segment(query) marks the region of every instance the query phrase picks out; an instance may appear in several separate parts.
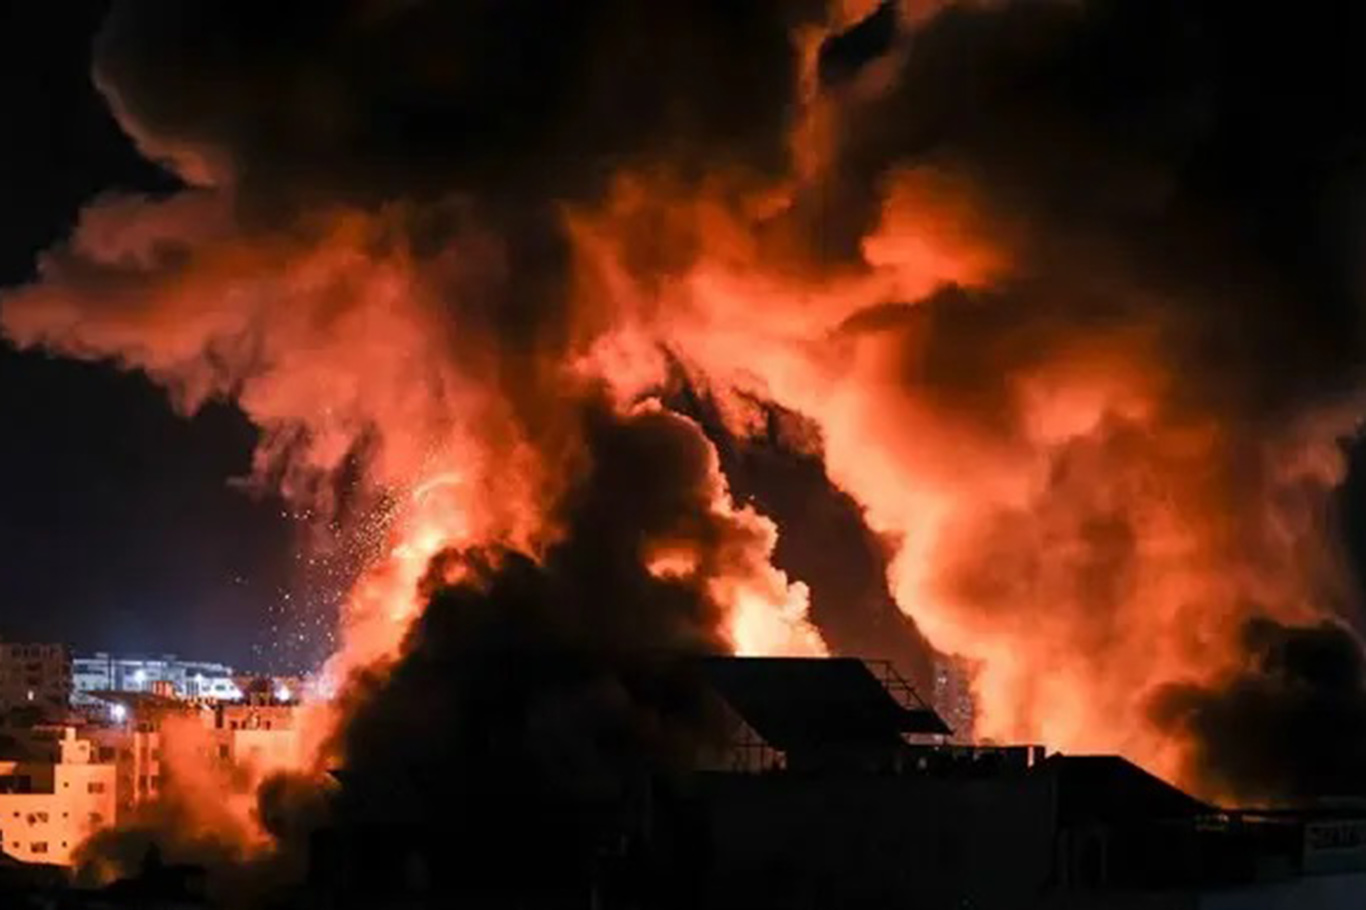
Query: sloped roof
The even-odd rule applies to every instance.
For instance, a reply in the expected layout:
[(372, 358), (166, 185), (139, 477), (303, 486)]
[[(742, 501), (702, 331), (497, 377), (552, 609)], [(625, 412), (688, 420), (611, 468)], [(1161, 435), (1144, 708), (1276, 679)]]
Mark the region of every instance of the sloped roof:
[(1215, 809), (1121, 757), (1110, 755), (1058, 755), (1051, 756), (1036, 767), (1040, 772), (1054, 774), (1058, 781), (1058, 808), (1063, 823), (1116, 821), (1137, 819), (1166, 820), (1189, 818), (1211, 813)]
[(769, 746), (786, 751), (845, 744), (895, 746), (903, 733), (947, 733), (951, 731), (931, 708), (908, 708), (897, 701), (862, 661), (852, 658), (717, 658), (704, 659), (703, 672), (709, 685)]

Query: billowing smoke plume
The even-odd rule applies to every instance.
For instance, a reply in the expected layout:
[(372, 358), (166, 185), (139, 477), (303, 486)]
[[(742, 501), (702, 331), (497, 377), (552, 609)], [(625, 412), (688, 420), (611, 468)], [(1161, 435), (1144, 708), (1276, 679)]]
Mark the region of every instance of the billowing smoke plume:
[(440, 552), (420, 585), (424, 608), (407, 633), (400, 661), (384, 672), (358, 672), (339, 701), (346, 717), (328, 754), (344, 757), (340, 792), (322, 780), (289, 774), (245, 775), (204, 760), (204, 733), (191, 721), (163, 730), (165, 793), (118, 829), (99, 834), (83, 848), (91, 874), (136, 872), (152, 843), (177, 860), (193, 860), (213, 869), (214, 896), (229, 906), (253, 907), (288, 894), (309, 860), (311, 835), (325, 825), (341, 838), (381, 825), (422, 842), (445, 858), (431, 888), (476, 888), (529, 855), (543, 856), (533, 882), (498, 882), (502, 896), (526, 886), (552, 890), (575, 885), (633, 800), (660, 799), (660, 784), (713, 742), (715, 716), (690, 670), (692, 657), (731, 651), (726, 622), (733, 602), (765, 593), (736, 591), (738, 581), (777, 574), (765, 567), (773, 532), (749, 513), (721, 506), (726, 492), (714, 449), (692, 421), (648, 402), (621, 413), (607, 403), (589, 398), (580, 413), (586, 457), (560, 499), (549, 505), (563, 534), (537, 557), (499, 547)]
[[(771, 100), (792, 95), (800, 72), (791, 30), (822, 15), (821, 4), (773, 3), (742, 12), (684, 4), (343, 4), (322, 19), (302, 7), (259, 17), (235, 4), (116, 3), (97, 47), (96, 79), (135, 142), (186, 181), (187, 189), (164, 198), (107, 197), (84, 210), (70, 241), (43, 257), (40, 283), (5, 296), (2, 324), (13, 341), (146, 371), (187, 411), (216, 396), (233, 399), (261, 430), (254, 477), (301, 507), (328, 518), (346, 497), (375, 501), (382, 515), (361, 544), (371, 558), (341, 619), (343, 644), (329, 668), (340, 698), (314, 708), (306, 732), (314, 749), (306, 774), (344, 763), (360, 800), (374, 767), (391, 768), (421, 751), (455, 760), (463, 753), (420, 740), (432, 718), (385, 746), (372, 738), (377, 724), (403, 727), (409, 682), (483, 647), (489, 662), (437, 682), (435, 697), (452, 699), (438, 729), (469, 719), (455, 705), (495, 667), (518, 662), (526, 643), (581, 656), (585, 693), (567, 677), (535, 704), (541, 726), (631, 722), (633, 692), (610, 693), (600, 711), (592, 705), (628, 653), (825, 652), (820, 634), (806, 621), (806, 589), (771, 565), (776, 530), (766, 518), (733, 502), (712, 446), (697, 425), (640, 396), (614, 396), (588, 358), (594, 344), (615, 322), (609, 304), (579, 299), (564, 206), (597, 200), (620, 167), (666, 159), (698, 182), (717, 164), (757, 174), (785, 169), (787, 110)], [(182, 857), (240, 869), (244, 895), (278, 874), (263, 841), (287, 845), (295, 814), (273, 797), (290, 779), (270, 776), (255, 795), (220, 779), (222, 793), (203, 793), (188, 762), (162, 802), (86, 849), (90, 862), (127, 872), (150, 837)], [(467, 642), (444, 627), (452, 601), (474, 601)], [(553, 753), (557, 737), (534, 734), (530, 746)], [(655, 751), (676, 757), (690, 734)], [(694, 62), (710, 56), (719, 62), (703, 75)]]
[(1260, 802), (1270, 794), (1281, 800), (1297, 801), (1317, 797), (1361, 797), (1366, 789), (1366, 663), (1357, 636), (1330, 621), (1313, 627), (1292, 628), (1264, 619), (1252, 619), (1243, 629), (1246, 664), (1235, 676), (1214, 688), (1174, 685), (1154, 702), (1157, 720), (1177, 732), (1191, 735), (1199, 748), (1196, 759), (1215, 789), (1232, 797)]
[[(605, 209), (578, 214), (574, 229), (600, 292), (624, 301), (632, 319), (603, 357), (643, 359), (639, 325), (666, 339), (701, 384), (730, 404), (728, 420), (742, 432), (764, 423), (751, 401), (774, 401), (815, 421), (829, 475), (864, 505), (870, 526), (897, 544), (890, 575), (894, 595), (936, 646), (978, 660), (979, 734), (1037, 738), (1069, 750), (1118, 750), (1194, 786), (1212, 786), (1199, 762), (1215, 753), (1151, 723), (1150, 701), (1171, 681), (1218, 685), (1247, 664), (1240, 628), (1254, 615), (1296, 626), (1352, 608), (1330, 518), (1330, 495), (1344, 472), (1341, 444), (1359, 420), (1360, 290), (1344, 246), (1361, 225), (1343, 196), (1356, 184), (1347, 153), (1366, 126), (1355, 109), (1326, 102), (1356, 93), (1353, 11), (1328, 2), (1301, 17), (1246, 17), (1209, 4), (1023, 3), (952, 6), (926, 19), (885, 7), (817, 55), (794, 140), (794, 172), (762, 190), (721, 177), (701, 194), (646, 173), (622, 179)], [(1313, 61), (1269, 78), (1264, 60), (1285, 55)], [(1268, 129), (1268, 98), (1282, 119)]]
[[(1293, 637), (1350, 608), (1327, 506), (1344, 470), (1339, 441), (1359, 420), (1360, 290), (1350, 253), (1360, 228), (1355, 152), (1364, 136), (1357, 6), (1329, 0), (1265, 13), (1206, 2), (1020, 0), (988, 3), (351, 2), (316, 8), (127, 1), (117, 3), (97, 47), (96, 78), (133, 140), (188, 184), (166, 199), (110, 197), (89, 205), (69, 242), (43, 257), (40, 282), (6, 295), (0, 320), (13, 341), (146, 371), (188, 409), (212, 397), (231, 397), (261, 429), (256, 478), (327, 514), (344, 475), (388, 506), (343, 619), (344, 645), (330, 667), (351, 699), (326, 717), (317, 759), (406, 769), (412, 756), (367, 752), (368, 730), (411, 723), (387, 692), (446, 677), (454, 656), (565, 646), (584, 654), (678, 648), (821, 654), (827, 643), (808, 622), (804, 586), (773, 567), (774, 523), (735, 501), (705, 433), (659, 403), (678, 375), (717, 411), (721, 438), (762, 439), (777, 413), (794, 414), (802, 453), (863, 510), (869, 539), (887, 547), (890, 593), (935, 647), (973, 659), (983, 736), (1039, 738), (1060, 749), (1116, 750), (1205, 791), (1303, 790), (1289, 777), (1234, 765), (1227, 737), (1244, 692), (1283, 685), (1277, 647), (1242, 631), (1257, 616)], [(595, 730), (650, 744), (649, 711), (602, 709), (636, 696), (619, 658), (513, 699), (527, 724), (563, 691), (546, 724), (576, 722), (544, 759), (601, 764)], [(489, 668), (478, 660), (445, 693), (454, 718), (479, 710), (463, 687)]]
[[(567, 533), (537, 560), (510, 551), (446, 552), (432, 562), (432, 600), (412, 628), (402, 661), (370, 688), (361, 683), (343, 733), (346, 760), (339, 816), (350, 824), (428, 825), (440, 819), (445, 884), (469, 887), (484, 875), (500, 876), (528, 854), (543, 858), (534, 882), (503, 882), (498, 894), (526, 887), (561, 887), (552, 878), (585, 873), (604, 837), (633, 800), (643, 799), (655, 776), (682, 769), (712, 739), (708, 706), (680, 658), (725, 651), (731, 646), (717, 631), (732, 595), (715, 581), (745, 575), (754, 550), (750, 525), (714, 508), (720, 477), (711, 447), (691, 422), (655, 406), (623, 417), (594, 409), (587, 414), (586, 440), (593, 462), (558, 506)], [(460, 580), (445, 582), (453, 565)]]
[(833, 652), (888, 659), (924, 694), (934, 690), (933, 652), (911, 618), (899, 609), (888, 590), (888, 554), (895, 548), (865, 526), (862, 508), (851, 496), (831, 485), (819, 451), (819, 429), (800, 415), (771, 406), (765, 408), (761, 420), (739, 438), (729, 434), (710, 403), (685, 394), (667, 399), (685, 413), (698, 414), (709, 437), (716, 442), (721, 465), (735, 495), (771, 518), (781, 530), (773, 555), (775, 565), (806, 583), (810, 596), (810, 616)]
[[(983, 733), (1042, 737), (1063, 747), (1119, 750), (1206, 789), (1237, 777), (1239, 795), (1303, 795), (1307, 780), (1236, 774), (1226, 728), (1196, 723), (1193, 742), (1145, 727), (1143, 708), (1167, 679), (1194, 678), (1231, 694), (1260, 678), (1265, 645), (1240, 633), (1250, 617), (1268, 615), (1292, 626), (1351, 608), (1332, 533), (1327, 496), (1343, 472), (1339, 438), (1355, 431), (1362, 343), (1360, 282), (1349, 251), (1360, 233), (1360, 170), (1347, 156), (1366, 131), (1356, 70), (1362, 13), (1346, 3), (1318, 3), (1295, 14), (1234, 12), (1217, 3), (1021, 3), (953, 9), (894, 41), (881, 58), (834, 90), (848, 95), (820, 199), (825, 251), (874, 262), (927, 245), (977, 266), (974, 274), (941, 270), (962, 287), (925, 296), (913, 306), (868, 308), (841, 324), (837, 346), (849, 363), (826, 419), (828, 462), (835, 477), (867, 504), (874, 525), (907, 535), (893, 575), (895, 593), (937, 646), (982, 658)], [(1301, 62), (1268, 68), (1269, 58)]]
[[(598, 380), (579, 361), (609, 323), (603, 305), (586, 304), (573, 294), (570, 241), (560, 210), (573, 199), (592, 199), (616, 170), (636, 161), (668, 160), (699, 175), (714, 162), (760, 172), (783, 167), (785, 113), (771, 101), (790, 94), (798, 73), (790, 31), (820, 5), (758, 4), (742, 15), (684, 4), (639, 5), (346, 4), (321, 21), (310, 10), (279, 11), (262, 20), (232, 4), (208, 4), (189, 12), (177, 4), (117, 3), (97, 47), (96, 77), (133, 138), (195, 187), (165, 199), (113, 198), (97, 201), (84, 213), (70, 243), (44, 257), (42, 283), (9, 296), (3, 315), (11, 338), (83, 356), (109, 357), (165, 383), (186, 409), (212, 396), (231, 396), (262, 430), (256, 476), (324, 515), (335, 509), (337, 476), (359, 474), (361, 491), (400, 501), (376, 535), (397, 541), (353, 599), (356, 656), (342, 670), (393, 651), (412, 612), (412, 587), (438, 549), (499, 544), (534, 553), (558, 534), (546, 512), (583, 455), (575, 406)], [(722, 61), (704, 77), (691, 65), (701, 54)]]

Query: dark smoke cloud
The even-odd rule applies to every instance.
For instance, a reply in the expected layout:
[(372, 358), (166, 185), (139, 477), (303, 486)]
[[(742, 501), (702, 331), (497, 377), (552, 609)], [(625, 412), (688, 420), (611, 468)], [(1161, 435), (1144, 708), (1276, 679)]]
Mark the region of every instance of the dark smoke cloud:
[[(553, 510), (562, 523), (562, 538), (537, 559), (509, 550), (445, 553), (433, 561), (425, 587), (430, 600), (391, 671), (381, 677), (359, 676), (339, 696), (350, 716), (340, 733), (339, 788), (302, 776), (274, 775), (255, 794), (255, 813), (275, 842), (271, 852), (248, 852), (234, 835), (205, 822), (204, 792), (182, 791), (173, 775), (161, 800), (143, 807), (131, 822), (97, 836), (83, 848), (82, 862), (89, 873), (135, 874), (154, 843), (169, 861), (207, 866), (215, 897), (229, 907), (269, 906), (294, 894), (313, 855), (316, 836), (362, 837), (376, 828), (407, 839), (429, 830), (431, 850), (448, 850), (436, 887), (470, 888), (534, 856), (539, 873), (526, 881), (497, 884), (502, 895), (527, 887), (568, 887), (627, 813), (638, 810), (712, 741), (717, 717), (694, 673), (691, 658), (730, 651), (722, 625), (726, 607), (708, 586), (715, 579), (745, 575), (770, 543), (748, 517), (717, 509), (723, 485), (713, 446), (691, 419), (650, 406), (623, 418), (605, 405), (590, 404), (580, 413), (586, 447), (573, 481)], [(661, 546), (690, 552), (696, 560), (691, 574), (658, 578), (647, 571), (645, 556)], [(452, 584), (448, 572), (457, 565), (464, 575)]]
[[(721, 653), (729, 649), (720, 625), (725, 611), (705, 587), (710, 580), (747, 571), (743, 562), (753, 546), (752, 528), (713, 509), (719, 475), (712, 447), (693, 422), (660, 409), (622, 419), (600, 410), (588, 415), (586, 433), (589, 462), (557, 508), (564, 521), (564, 536), (537, 561), (515, 552), (450, 553), (433, 562), (431, 602), (405, 644), (405, 656), (379, 690), (363, 700), (344, 737), (347, 775), (376, 780), (412, 780), (424, 800), (434, 788), (478, 786), (479, 775), (449, 774), (448, 766), (487, 736), (487, 725), (507, 725), (508, 744), (516, 750), (536, 745), (538, 724), (546, 724), (546, 768), (588, 757), (567, 754), (593, 744), (593, 725), (559, 727), (555, 716), (577, 701), (591, 717), (595, 701), (614, 724), (635, 700), (613, 665), (652, 656)], [(698, 567), (692, 576), (658, 578), (645, 568), (646, 555), (662, 545), (693, 552)], [(371, 768), (371, 764), (409, 761), (437, 776), (429, 782), (424, 775)], [(450, 586), (442, 583), (446, 559), (468, 569), (470, 576)], [(547, 686), (538, 675), (565, 676), (565, 685)], [(560, 735), (587, 737), (583, 743), (558, 742)]]
[(810, 588), (810, 618), (834, 653), (889, 660), (924, 696), (933, 691), (934, 651), (909, 616), (898, 608), (888, 588), (887, 574), (890, 545), (867, 527), (861, 505), (831, 482), (822, 459), (819, 428), (798, 414), (757, 401), (765, 416), (765, 428), (740, 439), (726, 429), (712, 402), (690, 389), (671, 397), (669, 407), (696, 418), (717, 447), (720, 465), (738, 502), (750, 502), (781, 529), (774, 553), (774, 564)]
[(1228, 797), (1256, 802), (1291, 802), (1318, 797), (1357, 797), (1366, 795), (1366, 662), (1356, 635), (1333, 623), (1294, 629), (1267, 619), (1248, 622), (1243, 635), (1247, 665), (1222, 686), (1174, 686), (1154, 698), (1154, 711), (1159, 722), (1176, 732), (1192, 735), (1199, 748), (1194, 764), (1205, 772), (1209, 786)]
[[(784, 170), (797, 66), (790, 30), (823, 16), (824, 0), (668, 0), (659, 3), (465, 0), (456, 3), (355, 0), (331, 4), (295, 2), (252, 8), (232, 1), (185, 4), (163, 0), (117, 1), (96, 44), (95, 78), (140, 148), (192, 183), (211, 184), (228, 192), (232, 214), (248, 234), (286, 229), (296, 220), (336, 206), (374, 208), (409, 201), (421, 210), (402, 230), (420, 256), (433, 257), (455, 244), (484, 245), (500, 276), (485, 313), (462, 313), (493, 329), (501, 345), (503, 391), (524, 411), (544, 389), (543, 365), (572, 340), (565, 293), (569, 254), (558, 207), (563, 202), (596, 198), (621, 169), (663, 167), (685, 181), (726, 168), (770, 174)], [(472, 296), (457, 285), (448, 297)]]
[(96, 73), (146, 150), (171, 160), (186, 177), (232, 178), (249, 204), (428, 198), (452, 191), (542, 200), (590, 194), (621, 165), (669, 161), (687, 173), (725, 163), (771, 171), (783, 163), (782, 139), (796, 70), (789, 29), (822, 17), (824, 4), (815, 0), (600, 2), (467, 0), (459, 3), (350, 0), (340, 3), (291, 2), (258, 7), (223, 1), (188, 5), (168, 0), (129, 0), (117, 3), (97, 46)]
[[(974, 608), (983, 627), (1007, 627), (1050, 578), (1066, 577), (1077, 610), (1059, 607), (1038, 622), (1055, 623), (1071, 659), (1093, 660), (1096, 679), (1112, 674), (1107, 643), (1131, 633), (1121, 608), (1141, 584), (1150, 514), (1137, 507), (1153, 490), (1218, 517), (1219, 560), (1287, 581), (1276, 615), (1292, 614), (1300, 597), (1349, 624), (1308, 630), (1254, 623), (1239, 643), (1249, 673), (1229, 685), (1186, 692), (1180, 728), (1197, 736), (1197, 773), (1241, 795), (1263, 798), (1360, 789), (1353, 776), (1366, 726), (1359, 703), (1358, 591), (1347, 586), (1334, 545), (1341, 541), (1322, 475), (1286, 483), (1284, 462), (1268, 454), (1291, 426), (1359, 398), (1366, 343), (1359, 248), (1366, 235), (1366, 83), (1362, 53), (1366, 8), (1338, 0), (1257, 9), (1204, 0), (1093, 0), (954, 5), (916, 29), (890, 26), (885, 8), (856, 35), (827, 46), (823, 69), (827, 90), (845, 103), (836, 164), (807, 200), (823, 255), (852, 258), (881, 211), (885, 188), (905, 168), (940, 175), (963, 187), (993, 238), (1012, 251), (1012, 268), (987, 291), (941, 292), (925, 302), (860, 314), (845, 329), (895, 339), (906, 350), (898, 393), (968, 431), (981, 447), (1009, 446), (1024, 435), (1015, 382), (1048, 364), (1079, 362), (1108, 349), (1161, 367), (1157, 409), (1134, 421), (1118, 415), (1054, 454), (1048, 484), (1034, 502), (977, 516), (952, 534), (958, 556), (945, 566), (944, 588)], [(1218, 427), (1218, 442), (1198, 459), (1182, 465), (1174, 439), (1200, 425)], [(1040, 561), (1033, 542), (1055, 530), (1069, 555)], [(1198, 646), (1197, 615), (1213, 615), (1212, 604), (1187, 604), (1191, 644)], [(1320, 451), (1355, 431), (1352, 420), (1337, 420)], [(871, 85), (858, 77), (875, 63), (896, 73)], [(1297, 528), (1289, 545), (1277, 525)]]
[[(1308, 397), (1340, 392), (1359, 377), (1363, 337), (1360, 278), (1353, 253), (1362, 236), (1363, 143), (1366, 139), (1366, 89), (1360, 47), (1366, 16), (1360, 5), (1334, 0), (1252, 10), (1215, 2), (1112, 0), (1068, 3), (1044, 1), (951, 7), (896, 45), (897, 79), (893, 89), (861, 97), (838, 81), (830, 90), (849, 93), (849, 127), (842, 135), (838, 166), (821, 204), (825, 244), (853, 251), (875, 214), (881, 187), (894, 169), (910, 165), (942, 170), (964, 180), (979, 205), (991, 212), (995, 233), (1020, 247), (1022, 268), (1041, 275), (1069, 275), (1093, 282), (1103, 316), (1163, 326), (1170, 351), (1190, 377), (1189, 392), (1208, 406), (1259, 416), (1295, 409)], [(1093, 314), (1082, 311), (1071, 325), (1082, 331)]]
[[(1193, 476), (1191, 464), (1154, 454), (1153, 437), (1213, 418), (1221, 427), (1213, 506), (1228, 508), (1233, 528), (1268, 489), (1262, 442), (1291, 418), (1355, 390), (1363, 351), (1355, 245), (1361, 236), (1361, 161), (1366, 115), (1360, 44), (1366, 8), (1339, 0), (1261, 9), (1204, 0), (1026, 1), (952, 6), (914, 30), (888, 12), (825, 48), (825, 92), (843, 106), (832, 166), (777, 229), (832, 265), (853, 259), (899, 169), (920, 167), (960, 181), (994, 236), (1014, 254), (1015, 271), (987, 292), (945, 291), (915, 307), (888, 306), (849, 320), (839, 335), (886, 334), (908, 351), (887, 385), (969, 431), (973, 449), (1008, 448), (1023, 433), (1012, 380), (1109, 344), (1160, 352), (1169, 384), (1150, 423), (1114, 419), (1058, 456), (1044, 500), (969, 520), (961, 532), (975, 558), (949, 566), (951, 588), (1002, 580), (983, 567), (1020, 566), (1020, 578), (1044, 577), (1048, 568), (1011, 561), (1033, 541), (1019, 529), (1045, 521), (1082, 546), (1081, 571), (1124, 583), (1142, 567), (1135, 556), (1144, 517), (1127, 504), (1163, 480)], [(121, 278), (131, 299), (171, 283), (200, 247), (266, 226), (287, 236), (297, 216), (321, 206), (417, 201), (393, 231), (424, 267), (453, 235), (496, 236), (497, 281), (453, 284), (450, 300), (489, 299), (469, 335), (486, 352), (527, 438), (570, 408), (525, 337), (562, 344), (566, 245), (553, 206), (596, 197), (621, 167), (658, 167), (686, 180), (725, 169), (781, 175), (796, 92), (792, 27), (819, 19), (824, 3), (707, 0), (289, 4), (118, 2), (97, 47), (96, 76), (140, 146), (218, 197), (194, 236), (167, 239), (89, 282), (103, 294)], [(391, 679), (364, 693), (345, 739), (352, 799), (421, 815), (432, 804), (475, 800), (474, 785), (510, 799), (514, 770), (554, 792), (613, 792), (634, 756), (685, 752), (694, 706), (638, 657), (651, 650), (718, 651), (719, 606), (696, 582), (735, 568), (756, 547), (753, 529), (709, 508), (716, 478), (708, 445), (691, 422), (655, 411), (620, 420), (590, 411), (582, 470), (556, 508), (563, 533), (536, 563), (511, 551), (447, 555), (473, 573), (465, 583), (438, 588)], [(1236, 686), (1195, 700), (1184, 726), (1199, 735), (1211, 775), (1295, 788), (1275, 737), (1253, 737), (1261, 756), (1245, 770), (1230, 745), (1244, 696)], [(1347, 660), (1350, 638), (1327, 650), (1281, 647), (1251, 636), (1243, 643), (1263, 701), (1298, 687), (1304, 660)], [(641, 568), (641, 546), (669, 542), (697, 550), (700, 567), (688, 581), (660, 581)], [(1126, 592), (1102, 585), (1100, 595), (1049, 615), (1062, 630), (1114, 609)], [(973, 599), (1017, 624), (1018, 578)], [(141, 350), (136, 331), (113, 342), (73, 344), (83, 357)], [(1067, 644), (1123, 637), (1115, 623), (1057, 639)], [(1265, 542), (1231, 532), (1229, 548), (1253, 564)], [(870, 64), (889, 64), (894, 76), (872, 87), (858, 76)], [(402, 780), (419, 786), (407, 796), (385, 789)], [(188, 344), (189, 360), (213, 346)], [(243, 321), (269, 323), (275, 309)]]
[[(710, 739), (714, 715), (687, 667), (689, 657), (728, 651), (720, 626), (723, 608), (706, 589), (707, 579), (739, 570), (752, 531), (713, 510), (717, 472), (714, 451), (693, 422), (660, 409), (622, 418), (594, 409), (586, 418), (589, 462), (558, 508), (566, 525), (563, 538), (536, 561), (514, 552), (449, 553), (433, 562), (431, 601), (408, 637), (402, 659), (383, 680), (355, 682), (353, 714), (343, 731), (342, 789), (336, 817), (353, 831), (364, 825), (436, 826), (453, 848), (442, 887), (463, 887), (536, 856), (539, 882), (503, 883), (500, 894), (583, 871), (598, 841), (654, 780), (681, 771)], [(697, 553), (699, 570), (691, 579), (658, 579), (642, 566), (642, 553), (665, 542)], [(445, 559), (458, 564), (470, 574), (455, 584), (442, 583)]]

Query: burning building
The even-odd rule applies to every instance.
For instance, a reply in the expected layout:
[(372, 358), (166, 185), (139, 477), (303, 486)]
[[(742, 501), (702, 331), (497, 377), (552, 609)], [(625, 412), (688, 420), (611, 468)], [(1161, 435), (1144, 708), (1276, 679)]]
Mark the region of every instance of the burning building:
[(138, 693), (102, 693), (107, 720), (85, 728), (81, 735), (92, 743), (98, 759), (116, 766), (118, 817), (124, 821), (135, 817), (140, 809), (158, 803), (166, 789), (176, 787), (176, 774), (194, 781), (215, 775), (252, 774), (260, 778), (265, 769), (295, 768), (303, 761), (298, 703), (265, 696), (238, 702), (191, 702), (150, 692)]

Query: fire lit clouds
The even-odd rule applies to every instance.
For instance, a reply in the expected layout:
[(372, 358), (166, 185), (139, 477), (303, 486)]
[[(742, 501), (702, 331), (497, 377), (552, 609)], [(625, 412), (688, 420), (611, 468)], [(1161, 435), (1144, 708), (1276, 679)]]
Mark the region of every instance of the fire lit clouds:
[[(806, 587), (770, 561), (779, 526), (734, 498), (699, 423), (660, 404), (681, 381), (714, 400), (731, 434), (755, 433), (773, 405), (809, 419), (830, 480), (864, 507), (867, 525), (890, 542), (889, 588), (934, 646), (974, 662), (981, 736), (1040, 740), (1066, 751), (1114, 750), (1215, 796), (1276, 797), (1306, 786), (1254, 762), (1219, 767), (1238, 706), (1279, 701), (1260, 638), (1347, 617), (1351, 603), (1328, 510), (1343, 469), (1339, 440), (1356, 429), (1360, 290), (1346, 263), (1361, 225), (1341, 196), (1360, 190), (1344, 151), (1362, 138), (1361, 103), (1339, 109), (1324, 99), (1358, 95), (1355, 6), (1320, 1), (1294, 13), (1139, 0), (902, 4), (603, 2), (346, 3), (265, 11), (235, 3), (117, 2), (97, 46), (94, 77), (135, 143), (188, 184), (169, 198), (101, 197), (86, 207), (69, 241), (44, 255), (39, 282), (3, 296), (3, 329), (14, 341), (148, 372), (185, 408), (228, 396), (261, 428), (256, 478), (326, 513), (342, 494), (388, 503), (377, 554), (348, 605), (335, 671), (381, 670), (404, 655), (403, 637), (434, 590), (497, 590), (500, 559), (586, 584), (602, 578), (605, 599), (658, 616), (608, 621), (568, 610), (563, 618), (646, 647), (731, 648), (760, 653), (825, 653), (828, 643), (806, 615)], [(621, 458), (657, 510), (603, 496), (602, 463)], [(1359, 658), (1334, 698), (1361, 699)], [(1328, 752), (1330, 731), (1301, 730), (1303, 749)], [(600, 558), (613, 569), (601, 575), (555, 557)], [(1266, 57), (1303, 61), (1270, 75)], [(585, 522), (584, 499), (611, 509)]]

